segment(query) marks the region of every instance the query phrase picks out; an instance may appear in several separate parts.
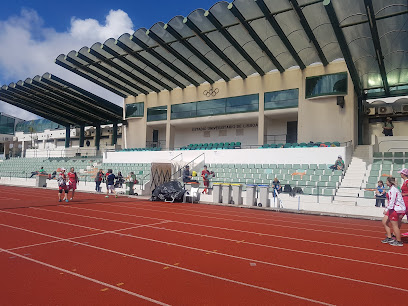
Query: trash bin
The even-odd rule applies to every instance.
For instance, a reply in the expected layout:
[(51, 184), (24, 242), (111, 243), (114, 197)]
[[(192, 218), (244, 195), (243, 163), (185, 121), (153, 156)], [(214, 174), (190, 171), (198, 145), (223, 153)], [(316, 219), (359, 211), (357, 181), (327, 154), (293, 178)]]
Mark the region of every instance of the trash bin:
[(225, 204), (230, 204), (231, 202), (231, 185), (226, 183), (222, 184), (222, 203)]
[(221, 184), (219, 183), (213, 183), (213, 203), (221, 203)]
[(126, 181), (126, 195), (134, 195), (134, 182), (132, 182), (128, 181), (127, 183)]
[(240, 184), (231, 184), (232, 188), (232, 198), (233, 204), (240, 205), (242, 205), (242, 185)]
[(246, 188), (246, 205), (251, 206), (256, 206), (255, 195), (256, 189), (256, 185), (247, 185)]
[(36, 178), (36, 185), (34, 186), (39, 187), (47, 187), (47, 180), (46, 182), (48, 175), (37, 175)]
[(259, 185), (259, 189), (260, 189), (258, 202), (259, 202), (258, 206), (269, 207), (270, 207), (269, 194), (269, 186), (267, 185)]

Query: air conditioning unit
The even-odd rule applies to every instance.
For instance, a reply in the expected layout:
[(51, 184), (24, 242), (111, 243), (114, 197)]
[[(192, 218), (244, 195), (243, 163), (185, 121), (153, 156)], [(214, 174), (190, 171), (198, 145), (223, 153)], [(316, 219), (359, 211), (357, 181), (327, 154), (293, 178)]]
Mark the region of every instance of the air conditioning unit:
[(92, 131), (90, 130), (86, 130), (84, 134), (86, 135), (84, 136), (91, 136), (92, 135)]
[(408, 104), (398, 104), (400, 105), (395, 105), (397, 106), (395, 110), (395, 112), (402, 113), (408, 113)]
[(371, 107), (369, 108), (365, 108), (365, 114), (369, 116), (377, 114), (376, 113), (376, 109), (375, 107)]
[(119, 126), (117, 130), (117, 134), (120, 135), (118, 134), (122, 134), (123, 126)]
[(382, 106), (378, 107), (378, 114), (382, 114), (383, 115), (388, 114), (392, 114), (393, 112), (393, 108), (389, 106)]

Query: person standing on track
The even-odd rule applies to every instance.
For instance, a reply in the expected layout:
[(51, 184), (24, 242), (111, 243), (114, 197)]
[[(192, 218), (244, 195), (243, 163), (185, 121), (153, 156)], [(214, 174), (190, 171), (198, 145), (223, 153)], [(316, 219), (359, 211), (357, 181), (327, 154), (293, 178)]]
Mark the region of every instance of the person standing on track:
[(109, 191), (110, 191), (115, 194), (116, 199), (118, 197), (115, 190), (114, 183), (115, 179), (115, 175), (112, 173), (112, 169), (108, 169), (106, 180), (107, 188), (107, 193), (106, 198), (110, 197), (109, 196)]
[[(398, 172), (403, 180), (403, 183), (401, 187), (401, 192), (406, 208), (408, 207), (408, 169), (406, 168), (401, 169), (403, 170), (398, 171)], [(404, 233), (401, 235), (408, 238), (408, 232)], [(408, 211), (407, 213), (407, 219), (408, 217)]]
[(95, 188), (96, 192), (101, 192), (101, 188), (100, 186), (103, 180), (104, 176), (103, 170), (101, 169), (99, 169), (99, 173), (98, 171), (95, 178), (96, 187)]
[(63, 191), (65, 195), (63, 200), (66, 202), (69, 202), (67, 197), (68, 195), (67, 177), (65, 173), (66, 169), (62, 168), (57, 180), (59, 188), (58, 198), (60, 203)]
[[(402, 196), (400, 191), (396, 188), (395, 183), (395, 177), (387, 177), (387, 185), (390, 189), (387, 194), (388, 204), (384, 212), (384, 216), (382, 222), (384, 226), (386, 233), (387, 237), (380, 242), (384, 243), (388, 243), (393, 246), (403, 246), (401, 239), (401, 235), (400, 230), (402, 218), (403, 218), (406, 212), (406, 207)], [(396, 237), (396, 240), (393, 240), (391, 230), (390, 223), (394, 233)]]
[(203, 179), (204, 190), (202, 191), (203, 195), (204, 193), (208, 194), (209, 183), (211, 172), (209, 171), (208, 170), (206, 165), (204, 165), (201, 175)]
[(74, 169), (74, 167), (73, 167), (69, 169), (71, 170), (70, 171), (67, 176), (68, 176), (69, 182), (68, 186), (68, 190), (71, 190), (72, 188), (72, 194), (70, 199), (71, 201), (74, 199), (75, 191), (77, 188), (77, 184), (79, 181), (77, 174)]

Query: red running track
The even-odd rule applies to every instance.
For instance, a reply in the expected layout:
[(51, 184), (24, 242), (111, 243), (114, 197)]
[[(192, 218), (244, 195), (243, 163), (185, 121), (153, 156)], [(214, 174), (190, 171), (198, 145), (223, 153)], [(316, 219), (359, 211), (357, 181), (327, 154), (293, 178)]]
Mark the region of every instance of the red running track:
[(106, 199), (101, 195), (78, 193), (76, 201), (60, 205), (56, 200), (56, 191), (0, 186), (0, 242), (1, 300), (5, 305), (100, 305), (104, 304), (127, 305), (143, 304), (178, 305), (215, 305), (334, 304), (381, 305), (387, 303), (404, 303), (408, 294), (408, 246), (394, 247), (379, 243), (384, 236), (381, 222), (374, 221), (282, 213), (277, 212), (207, 205), (150, 202), (123, 197)]

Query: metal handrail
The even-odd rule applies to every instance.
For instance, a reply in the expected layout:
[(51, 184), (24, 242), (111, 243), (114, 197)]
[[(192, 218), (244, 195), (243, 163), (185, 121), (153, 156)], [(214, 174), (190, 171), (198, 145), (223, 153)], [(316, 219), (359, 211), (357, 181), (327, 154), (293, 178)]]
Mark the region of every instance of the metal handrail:
[[(179, 179), (181, 177), (181, 173), (180, 173), (186, 166), (191, 164), (200, 157), (204, 155), (205, 158), (205, 153), (203, 153), (199, 155), (189, 162), (187, 163), (181, 168), (174, 173), (173, 173), (171, 177), (173, 178), (171, 179)], [(179, 173), (179, 176), (176, 178), (173, 177), (178, 173)]]

